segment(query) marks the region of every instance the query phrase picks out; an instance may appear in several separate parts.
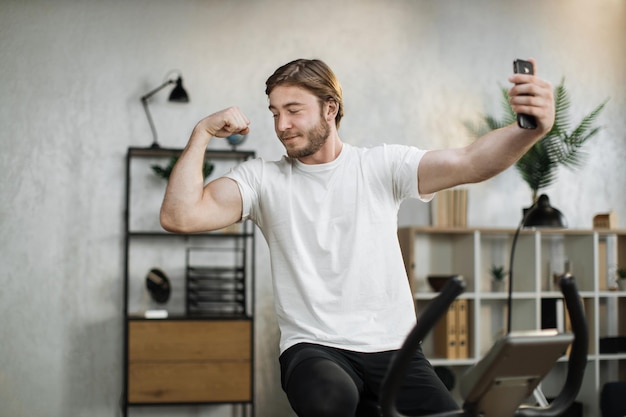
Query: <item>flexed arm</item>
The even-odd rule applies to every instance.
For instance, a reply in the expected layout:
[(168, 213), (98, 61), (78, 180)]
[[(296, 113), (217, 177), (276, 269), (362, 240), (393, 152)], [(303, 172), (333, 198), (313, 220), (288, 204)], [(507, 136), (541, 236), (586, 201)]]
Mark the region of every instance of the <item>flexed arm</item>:
[(232, 179), (220, 178), (210, 182), (205, 187), (202, 171), (206, 149), (212, 137), (226, 137), (234, 133), (245, 134), (249, 132), (249, 119), (236, 107), (231, 107), (205, 117), (196, 125), (186, 146), (171, 173), (160, 213), (161, 226), (168, 231), (180, 233), (193, 233), (220, 229), (236, 222), (242, 218), (242, 199), (237, 185)]
[[(512, 165), (552, 128), (555, 115), (553, 89), (550, 83), (534, 75), (515, 74), (508, 78), (514, 85), (509, 91), (509, 100), (514, 112), (528, 114), (536, 117), (538, 125), (536, 129), (523, 129), (515, 124), (490, 132), (469, 145), (461, 148), (428, 151), (420, 163), (418, 177), (420, 194), (425, 195), (462, 184), (480, 182), (495, 176)], [(530, 59), (534, 66), (536, 71), (535, 61)]]

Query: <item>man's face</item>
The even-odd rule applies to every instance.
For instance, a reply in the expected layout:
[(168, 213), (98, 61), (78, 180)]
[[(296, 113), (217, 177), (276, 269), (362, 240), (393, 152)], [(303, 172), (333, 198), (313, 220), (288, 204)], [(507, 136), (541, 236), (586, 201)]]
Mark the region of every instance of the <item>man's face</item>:
[(269, 95), (269, 106), (274, 118), (274, 127), (277, 135), (283, 144), (289, 157), (296, 158), (303, 158), (314, 154), (323, 147), (330, 134), (330, 127), (324, 116), (324, 107), (315, 96), (305, 89), (294, 86), (276, 86)]

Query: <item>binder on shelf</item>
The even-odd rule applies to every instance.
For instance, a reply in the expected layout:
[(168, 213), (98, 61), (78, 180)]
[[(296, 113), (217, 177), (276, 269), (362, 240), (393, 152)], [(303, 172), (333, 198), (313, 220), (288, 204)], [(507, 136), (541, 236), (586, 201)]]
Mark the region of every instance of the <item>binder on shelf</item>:
[(457, 319), (457, 301), (454, 301), (450, 306), (444, 316), (439, 320), (435, 326), (433, 334), (434, 338), (434, 352), (436, 356), (449, 359), (456, 359), (458, 354), (457, 341), (457, 329), (456, 325)]
[(468, 303), (468, 299), (463, 299), (459, 300), (456, 300), (457, 306), (456, 311), (457, 315), (456, 317), (457, 323), (456, 327), (457, 331), (457, 350), (458, 348), (457, 358), (461, 359), (465, 359), (469, 358), (469, 324)]
[(565, 325), (565, 317), (566, 311), (564, 305), (563, 300), (559, 298), (541, 298), (541, 329), (555, 329), (560, 332), (564, 332), (566, 330)]

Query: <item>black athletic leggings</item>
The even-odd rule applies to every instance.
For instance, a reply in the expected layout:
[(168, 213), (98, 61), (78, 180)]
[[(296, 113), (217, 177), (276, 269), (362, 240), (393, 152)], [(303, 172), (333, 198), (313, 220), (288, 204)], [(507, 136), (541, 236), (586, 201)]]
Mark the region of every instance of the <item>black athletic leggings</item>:
[[(292, 407), (299, 417), (380, 417), (378, 402), (380, 387), (394, 352), (364, 353), (350, 351), (313, 344), (301, 343), (287, 349), (280, 357), (282, 386)], [(420, 349), (416, 353), (411, 363), (397, 401), (398, 410), (405, 415), (416, 416), (459, 409), (457, 405), (424, 356)]]

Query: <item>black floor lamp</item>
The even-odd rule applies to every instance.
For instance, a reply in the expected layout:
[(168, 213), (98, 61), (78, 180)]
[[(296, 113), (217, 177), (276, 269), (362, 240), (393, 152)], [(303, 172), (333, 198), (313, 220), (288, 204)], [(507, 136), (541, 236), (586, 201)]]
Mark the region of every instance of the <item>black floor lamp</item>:
[(512, 328), (512, 306), (513, 284), (513, 265), (516, 246), (519, 234), (522, 228), (567, 228), (567, 223), (562, 213), (557, 209), (551, 206), (547, 195), (542, 194), (534, 204), (525, 213), (522, 220), (517, 228), (512, 242), (509, 265), (509, 282), (507, 306), (507, 333), (510, 333)]
[(168, 85), (175, 84), (175, 86), (171, 92), (168, 100), (171, 102), (185, 103), (189, 102), (189, 97), (182, 85), (182, 76), (178, 74), (178, 77), (166, 80), (163, 84), (141, 97), (141, 101), (143, 105), (153, 136), (153, 142), (151, 146), (153, 148), (159, 148), (160, 146), (157, 139), (157, 134), (152, 117), (149, 111), (148, 102), (149, 99)]

